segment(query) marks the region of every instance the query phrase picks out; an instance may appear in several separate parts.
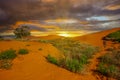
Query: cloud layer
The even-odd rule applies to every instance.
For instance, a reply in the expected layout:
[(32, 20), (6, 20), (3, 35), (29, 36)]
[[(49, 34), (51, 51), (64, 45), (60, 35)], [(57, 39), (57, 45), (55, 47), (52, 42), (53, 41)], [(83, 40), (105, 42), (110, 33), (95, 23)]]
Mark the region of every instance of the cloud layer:
[(120, 0), (88, 0), (0, 0), (0, 24), (6, 23), (4, 22), (11, 23), (12, 23), (18, 20), (27, 20), (36, 19), (38, 20), (48, 18), (61, 17), (65, 16), (69, 16), (78, 17), (79, 15), (79, 18), (84, 19), (87, 17), (94, 16), (108, 16), (120, 15)]

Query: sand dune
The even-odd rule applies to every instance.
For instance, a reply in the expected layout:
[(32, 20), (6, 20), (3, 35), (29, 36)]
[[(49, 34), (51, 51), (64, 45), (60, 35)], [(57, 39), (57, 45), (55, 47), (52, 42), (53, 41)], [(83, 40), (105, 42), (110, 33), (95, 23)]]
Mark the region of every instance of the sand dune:
[[(57, 57), (61, 56), (60, 51), (58, 50), (50, 44), (40, 43), (41, 42), (23, 41), (16, 41), (12, 40), (14, 41), (0, 41), (0, 51), (5, 50), (11, 48), (17, 50), (21, 48), (27, 48), (30, 52), (31, 53), (23, 56), (18, 56), (13, 62), (13, 64), (12, 69), (8, 70), (0, 70), (0, 80), (106, 80), (106, 78), (104, 77), (101, 79), (98, 75), (93, 73), (92, 71), (86, 72), (86, 75), (84, 75), (76, 74), (62, 68), (61, 68), (49, 63), (45, 58), (48, 54), (52, 54), (50, 55)], [(120, 30), (120, 28), (116, 28), (116, 29), (109, 30), (96, 33), (83, 36), (74, 38), (76, 40), (80, 40), (78, 41), (83, 42), (98, 46), (102, 46), (102, 42), (101, 38), (106, 35), (117, 30)], [(57, 37), (53, 35), (54, 36), (49, 36), (43, 38), (45, 39), (54, 39)], [(101, 56), (99, 55), (95, 55), (93, 59), (95, 63), (97, 57), (95, 56)], [(92, 63), (88, 66), (93, 67), (97, 64), (93, 64)], [(43, 49), (40, 52), (39, 48)], [(56, 38), (62, 38), (60, 37), (56, 36), (58, 37)], [(30, 45), (31, 46), (26, 46), (26, 45)], [(110, 80), (112, 80), (111, 78)]]
[(112, 29), (99, 32), (91, 34), (89, 34), (87, 35), (74, 38), (74, 39), (85, 43), (92, 44), (93, 45), (102, 47), (103, 45), (102, 46), (103, 42), (102, 44), (102, 38), (108, 34), (114, 32), (118, 30), (120, 30), (120, 28), (114, 28), (116, 29)]

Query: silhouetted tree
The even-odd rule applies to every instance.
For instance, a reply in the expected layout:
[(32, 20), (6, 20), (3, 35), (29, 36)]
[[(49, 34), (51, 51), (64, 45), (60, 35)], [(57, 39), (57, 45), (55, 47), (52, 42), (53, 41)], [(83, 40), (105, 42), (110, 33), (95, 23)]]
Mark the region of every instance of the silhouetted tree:
[(30, 36), (30, 30), (28, 26), (21, 26), (19, 27), (14, 30), (14, 35), (15, 33), (16, 38), (23, 38), (29, 36)]

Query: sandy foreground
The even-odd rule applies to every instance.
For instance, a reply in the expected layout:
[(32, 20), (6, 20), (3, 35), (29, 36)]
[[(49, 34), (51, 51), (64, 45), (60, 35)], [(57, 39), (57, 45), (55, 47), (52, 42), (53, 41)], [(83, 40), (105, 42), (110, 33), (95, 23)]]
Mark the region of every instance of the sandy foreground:
[[(97, 58), (103, 54), (104, 54), (104, 51), (101, 52), (95, 55), (94, 56), (92, 60), (91, 58), (91, 62), (90, 65), (88, 65), (89, 68), (87, 72), (86, 70), (86, 74), (76, 74), (52, 64), (48, 62), (47, 61), (45, 58), (48, 54), (52, 54), (50, 55), (57, 57), (61, 56), (60, 51), (58, 50), (50, 44), (47, 44), (34, 41), (16, 41), (12, 40), (14, 41), (0, 41), (0, 51), (12, 48), (13, 49), (17, 50), (21, 48), (25, 48), (29, 50), (30, 52), (29, 54), (21, 56), (20, 55), (15, 59), (14, 59), (12, 68), (9, 70), (0, 70), (0, 80), (107, 80), (107, 78), (106, 77), (102, 77), (94, 73), (93, 73), (92, 69), (95, 69), (96, 67), (97, 62)], [(74, 38), (74, 40), (77, 40), (81, 42), (88, 43), (93, 45), (102, 47), (103, 48), (102, 42), (101, 38), (108, 34), (117, 30), (120, 30), (120, 28), (115, 28), (117, 29), (108, 30), (96, 33), (83, 36)], [(47, 36), (49, 37), (44, 37), (44, 39), (51, 39), (51, 37)], [(54, 39), (57, 37), (52, 36), (52, 39)], [(41, 48), (43, 50), (38, 50)], [(108, 80), (112, 80), (114, 79), (110, 79)], [(58, 37), (56, 38), (61, 38), (59, 37)], [(31, 46), (26, 46), (29, 45)]]

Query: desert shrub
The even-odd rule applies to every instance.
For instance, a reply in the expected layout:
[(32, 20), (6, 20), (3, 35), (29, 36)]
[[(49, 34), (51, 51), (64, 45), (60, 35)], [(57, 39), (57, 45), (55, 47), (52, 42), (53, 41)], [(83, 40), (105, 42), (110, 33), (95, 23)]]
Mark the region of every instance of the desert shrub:
[(88, 59), (87, 56), (83, 55), (82, 55), (79, 61), (81, 62), (79, 63), (86, 64), (88, 63)]
[(85, 50), (82, 51), (83, 54), (86, 55), (87, 58), (91, 58), (92, 56), (92, 54), (93, 56), (95, 52), (96, 53), (98, 49), (92, 46), (86, 46)]
[(59, 64), (57, 65), (63, 68), (67, 67), (66, 66), (66, 59), (64, 58), (59, 58), (58, 61)]
[(48, 61), (54, 64), (66, 69), (72, 72), (76, 72), (77, 73), (81, 72), (81, 71), (83, 68), (83, 63), (78, 60), (79, 59), (73, 59), (65, 58), (67, 59), (61, 58), (57, 60), (55, 57), (50, 56), (52, 55), (48, 55), (46, 58)]
[(105, 75), (107, 75), (107, 68), (104, 63), (100, 63), (98, 66), (97, 70), (102, 74)]
[(66, 64), (65, 68), (73, 72), (77, 72), (77, 73), (81, 72), (82, 68), (83, 68), (83, 64), (78, 61), (80, 60), (74, 59), (68, 59), (66, 60)]
[(106, 76), (112, 77), (116, 78), (117, 77), (119, 73), (119, 69), (115, 66), (113, 65), (107, 65), (104, 63), (100, 63), (98, 66), (98, 71), (102, 74)]
[[(13, 59), (17, 57), (16, 50), (10, 49), (0, 52), (0, 69), (10, 69), (12, 67), (12, 63)], [(28, 52), (28, 50), (26, 49), (20, 49), (18, 53), (21, 54), (27, 54)]]
[[(81, 43), (76, 41), (70, 40), (72, 39), (65, 38), (63, 39), (59, 39), (47, 41), (47, 42), (52, 44), (54, 46), (61, 51), (62, 54), (63, 52), (64, 58), (56, 59), (55, 60), (52, 56), (52, 60), (53, 60), (52, 63), (54, 62), (54, 64), (58, 64), (57, 65), (64, 68), (68, 70), (76, 73), (80, 73), (83, 69), (83, 66), (89, 63), (89, 61), (88, 61), (95, 53), (99, 51), (98, 47), (94, 47), (90, 45)], [(51, 60), (51, 56), (50, 57), (49, 55), (50, 59)], [(48, 60), (50, 63), (51, 61)]]
[(104, 55), (99, 58), (100, 62), (97, 69), (98, 71), (99, 72), (104, 75), (107, 76), (112, 77), (118, 79), (120, 79), (120, 68), (119, 70), (120, 62), (120, 51), (117, 49), (112, 50), (114, 49), (110, 50)]
[(104, 39), (109, 40), (116, 41), (120, 42), (120, 30), (117, 31), (112, 33), (111, 33), (104, 37)]
[(0, 52), (0, 69), (10, 69), (12, 65), (12, 60), (17, 56), (15, 52), (16, 52), (16, 51), (12, 49), (8, 49), (10, 50), (7, 50)]
[(10, 50), (2, 51), (0, 54), (0, 60), (5, 59), (14, 59), (17, 55), (15, 53), (16, 51), (12, 49), (8, 49)]
[(12, 66), (12, 62), (8, 60), (0, 60), (0, 69), (10, 69)]
[(114, 63), (113, 59), (111, 58), (113, 58), (112, 55), (107, 55), (110, 53), (106, 53), (106, 54), (99, 58), (101, 62), (109, 64)]
[(76, 58), (79, 57), (80, 58), (82, 54), (83, 56), (83, 54), (89, 58), (95, 53), (97, 52), (97, 50), (96, 52), (97, 48), (90, 45), (81, 43), (76, 41), (70, 40), (66, 39), (68, 40), (62, 40), (61, 43), (58, 44), (60, 45), (54, 46), (59, 48), (57, 49), (59, 49), (65, 54), (72, 55), (70, 56), (75, 56)]
[(30, 52), (26, 49), (19, 49), (18, 53), (22, 55), (27, 54)]
[(104, 55), (99, 58), (101, 62), (103, 62), (107, 64), (112, 64), (120, 66), (120, 51), (114, 50), (112, 51), (110, 51)]
[(61, 39), (57, 40), (54, 40), (49, 43), (53, 44), (53, 46), (54, 46), (64, 53), (64, 55), (69, 56), (67, 55), (71, 55), (73, 57), (74, 56), (78, 57), (79, 56), (80, 58), (80, 55), (84, 54), (89, 58), (95, 53), (99, 50), (98, 49), (97, 47), (93, 47), (93, 46), (81, 43), (80, 43), (76, 41), (74, 41), (70, 39)]
[(58, 60), (54, 57), (53, 57), (50, 55), (49, 54), (46, 58), (48, 61), (54, 64), (58, 65)]

